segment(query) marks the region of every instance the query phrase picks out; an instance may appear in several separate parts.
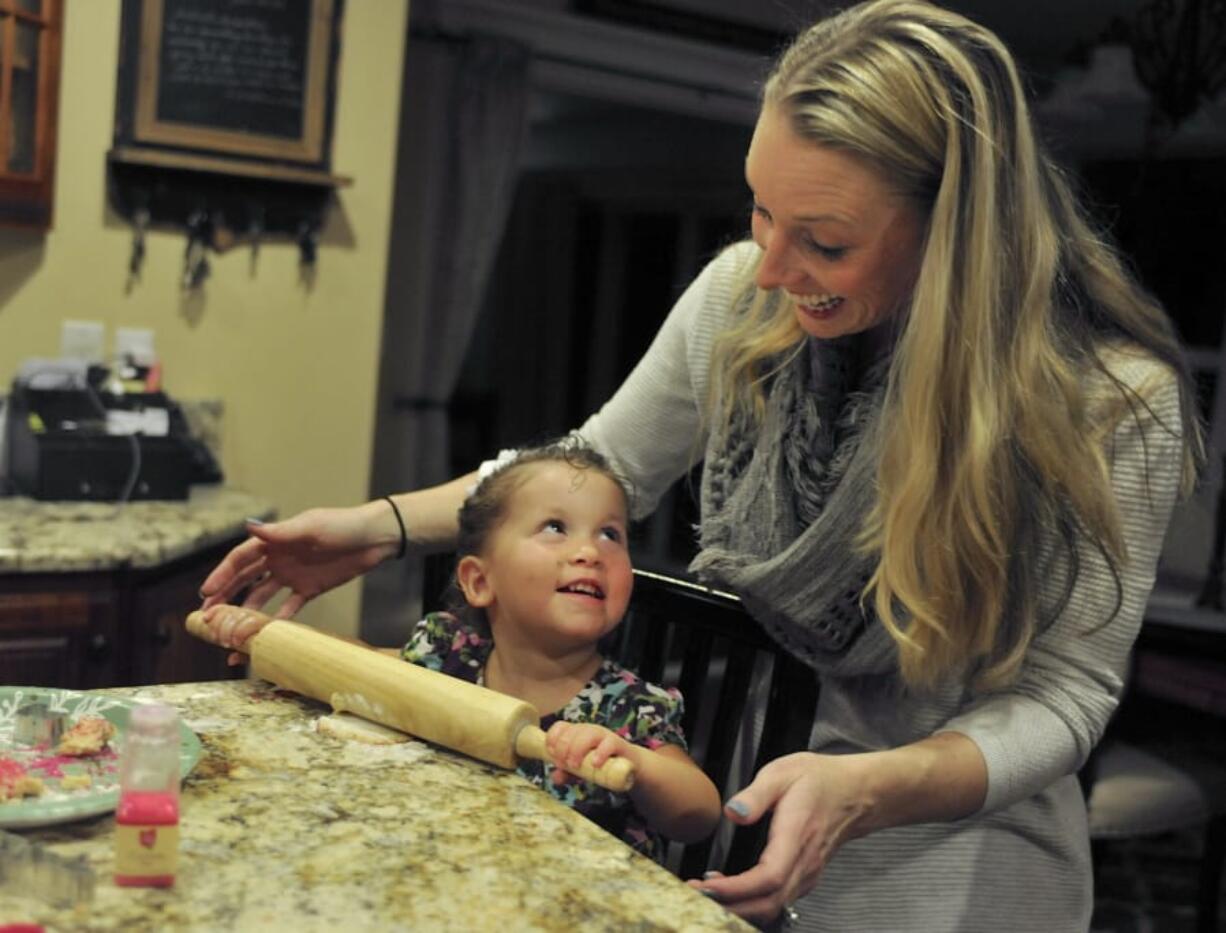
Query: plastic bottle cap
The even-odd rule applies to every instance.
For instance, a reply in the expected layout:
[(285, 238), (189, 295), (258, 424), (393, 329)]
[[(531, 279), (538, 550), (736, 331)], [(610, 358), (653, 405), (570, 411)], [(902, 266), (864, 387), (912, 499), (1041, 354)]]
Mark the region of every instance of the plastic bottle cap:
[(132, 730), (144, 733), (156, 733), (163, 732), (174, 727), (177, 723), (178, 715), (177, 709), (166, 704), (153, 703), (139, 705), (132, 708), (129, 715), (129, 726)]

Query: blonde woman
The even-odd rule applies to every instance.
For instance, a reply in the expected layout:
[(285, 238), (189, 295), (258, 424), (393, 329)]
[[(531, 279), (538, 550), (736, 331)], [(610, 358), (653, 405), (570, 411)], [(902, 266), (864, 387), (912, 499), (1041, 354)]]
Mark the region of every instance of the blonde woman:
[[(646, 510), (697, 456), (704, 459), (698, 575), (735, 589), (778, 641), (816, 670), (823, 686), (811, 751), (772, 761), (725, 805), (727, 818), (745, 824), (773, 813), (769, 842), (758, 865), (741, 875), (691, 881), (737, 914), (762, 924), (781, 916), (805, 930), (1086, 930), (1093, 904), (1085, 808), (1075, 777), (1115, 708), (1173, 502), (1194, 480), (1202, 454), (1188, 375), (1170, 322), (1089, 224), (1039, 143), (1012, 57), (995, 35), (953, 12), (916, 0), (872, 0), (813, 26), (783, 54), (768, 83), (745, 169), (753, 197), (752, 240), (725, 251), (690, 285), (627, 383), (579, 432), (631, 479)], [(208, 602), (225, 598), (267, 571), (248, 601), (259, 605), (287, 586), (289, 609), (397, 552), (402, 537), (387, 502), (313, 512), (255, 529), (204, 584)], [(414, 545), (435, 546), (452, 538), (465, 480), (395, 498)]]

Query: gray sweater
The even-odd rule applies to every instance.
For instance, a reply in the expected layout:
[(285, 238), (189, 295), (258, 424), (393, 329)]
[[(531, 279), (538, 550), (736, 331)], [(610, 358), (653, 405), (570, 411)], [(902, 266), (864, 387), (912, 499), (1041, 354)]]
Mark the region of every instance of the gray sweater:
[[(1120, 594), (1102, 555), (1085, 546), (1074, 594), (1054, 623), (1032, 640), (1020, 679), (1005, 691), (976, 696), (957, 686), (920, 698), (904, 694), (898, 674), (843, 679), (824, 677), (811, 748), (824, 752), (851, 752), (896, 747), (945, 730), (963, 733), (978, 745), (988, 766), (988, 791), (982, 810), (963, 821), (899, 826), (845, 844), (832, 858), (813, 892), (796, 905), (802, 931), (1086, 931), (1093, 903), (1085, 806), (1075, 775), (1102, 734), (1121, 694), (1128, 655), (1141, 621), (1181, 473), (1179, 400), (1174, 378), (1156, 361), (1120, 354), (1112, 365), (1116, 376), (1141, 391), (1162, 425), (1143, 412), (1140, 427), (1131, 416), (1123, 418), (1108, 442), (1113, 490), (1120, 508), (1129, 561), (1122, 574)], [(579, 432), (635, 484), (637, 514), (649, 513), (669, 486), (700, 457), (707, 441), (701, 411), (707, 392), (712, 344), (734, 308), (737, 287), (757, 248), (745, 242), (710, 263), (677, 302), (645, 356), (611, 399)], [(1063, 592), (1057, 572), (1040, 598), (1053, 606)], [(862, 638), (886, 639), (884, 627), (874, 624)], [(1121, 610), (1110, 618), (1120, 595)]]

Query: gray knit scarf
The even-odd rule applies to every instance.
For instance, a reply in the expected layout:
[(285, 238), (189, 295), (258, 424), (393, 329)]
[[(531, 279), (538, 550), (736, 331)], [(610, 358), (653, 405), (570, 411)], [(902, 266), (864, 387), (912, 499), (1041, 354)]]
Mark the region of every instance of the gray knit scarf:
[(740, 417), (710, 432), (701, 489), (701, 550), (689, 568), (702, 580), (734, 590), (774, 639), (803, 662), (826, 674), (848, 677), (897, 667), (895, 645), (868, 607), (860, 608), (860, 594), (875, 568), (876, 555), (860, 553), (853, 542), (873, 501), (886, 363), (865, 361), (864, 339), (855, 336), (833, 340), (808, 340), (807, 349), (782, 365), (768, 387), (765, 417), (756, 432)]

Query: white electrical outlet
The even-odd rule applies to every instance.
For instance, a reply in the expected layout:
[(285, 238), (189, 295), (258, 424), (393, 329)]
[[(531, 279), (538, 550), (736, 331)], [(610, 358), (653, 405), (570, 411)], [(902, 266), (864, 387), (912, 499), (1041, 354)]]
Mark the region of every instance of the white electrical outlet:
[(103, 363), (105, 351), (105, 327), (101, 322), (89, 321), (63, 320), (61, 328), (60, 356), (68, 358), (83, 360), (93, 363)]
[(154, 340), (154, 333), (153, 329), (120, 327), (116, 329), (115, 344), (115, 358), (121, 360), (130, 359), (133, 363), (143, 366), (150, 366), (157, 361)]

